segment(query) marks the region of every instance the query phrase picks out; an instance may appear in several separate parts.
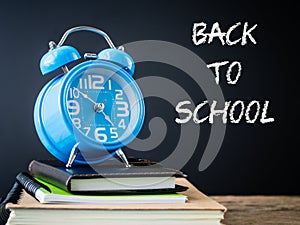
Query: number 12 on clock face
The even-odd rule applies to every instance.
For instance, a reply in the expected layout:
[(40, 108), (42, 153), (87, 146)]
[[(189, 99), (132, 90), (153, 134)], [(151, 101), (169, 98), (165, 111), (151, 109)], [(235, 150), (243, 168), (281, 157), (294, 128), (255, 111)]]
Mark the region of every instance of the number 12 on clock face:
[(89, 74), (87, 75), (83, 74), (79, 76), (71, 83), (67, 97), (67, 104), (68, 112), (74, 126), (87, 137), (101, 143), (110, 143), (122, 140), (122, 135), (126, 134), (126, 131), (130, 123), (131, 115), (130, 105), (133, 101), (130, 102), (128, 96), (134, 96), (132, 91), (123, 85), (122, 79), (115, 79), (114, 76), (108, 77), (97, 74)]
[[(40, 68), (43, 76), (62, 68), (63, 72), (46, 83), (37, 97), (34, 109), (34, 123), (38, 136), (45, 147), (50, 153), (69, 167), (74, 163), (79, 164), (90, 164), (99, 163), (113, 156), (116, 151), (134, 140), (142, 128), (145, 116), (145, 107), (142, 93), (134, 78), (135, 64), (133, 58), (122, 49), (117, 49), (105, 31), (93, 27), (81, 26), (68, 29), (57, 44), (52, 41), (49, 42), (49, 51), (41, 57)], [(86, 54), (83, 61), (78, 61), (81, 57), (80, 53), (73, 47), (64, 45), (66, 39), (72, 32), (87, 31), (95, 33), (104, 38), (109, 46), (96, 54)], [(76, 66), (71, 65), (77, 60)]]

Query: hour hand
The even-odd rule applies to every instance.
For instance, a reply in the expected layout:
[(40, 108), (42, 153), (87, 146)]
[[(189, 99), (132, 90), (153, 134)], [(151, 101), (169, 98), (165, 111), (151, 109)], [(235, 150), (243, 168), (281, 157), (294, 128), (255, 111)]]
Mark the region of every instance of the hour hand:
[(101, 112), (103, 113), (105, 120), (107, 120), (113, 127), (114, 125), (109, 116), (108, 115), (104, 113), (104, 111)]

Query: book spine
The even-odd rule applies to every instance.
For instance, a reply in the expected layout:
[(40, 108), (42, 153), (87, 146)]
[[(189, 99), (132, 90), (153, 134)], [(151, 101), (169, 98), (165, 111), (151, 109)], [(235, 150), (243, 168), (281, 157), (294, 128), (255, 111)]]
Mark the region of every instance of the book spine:
[(7, 208), (6, 209), (6, 204), (10, 202), (11, 203), (17, 204), (21, 195), (22, 191), (22, 189), (26, 189), (24, 190), (35, 198), (36, 189), (37, 190), (42, 187), (49, 191), (49, 188), (42, 185), (37, 182), (28, 174), (24, 172), (22, 172), (17, 175), (15, 184), (14, 185), (9, 192), (6, 197), (1, 203), (0, 201), (0, 225), (3, 225), (7, 223), (11, 211)]
[(22, 185), (23, 189), (25, 189), (26, 192), (33, 196), (35, 196), (36, 191), (40, 188), (43, 188), (50, 192), (52, 191), (46, 186), (39, 183), (30, 175), (24, 172), (22, 172), (17, 175), (16, 180)]
[(57, 168), (35, 160), (33, 160), (30, 164), (28, 169), (29, 169), (30, 174), (35, 177), (45, 181), (54, 185), (66, 191), (70, 191), (71, 187), (70, 186), (70, 182), (71, 176), (63, 171), (58, 169)]
[(20, 197), (22, 190), (22, 185), (17, 182), (15, 182), (13, 186), (7, 195), (5, 199), (1, 202), (2, 198), (0, 201), (0, 225), (4, 225), (6, 224), (11, 212), (10, 209), (6, 208), (6, 205), (8, 202), (17, 203)]

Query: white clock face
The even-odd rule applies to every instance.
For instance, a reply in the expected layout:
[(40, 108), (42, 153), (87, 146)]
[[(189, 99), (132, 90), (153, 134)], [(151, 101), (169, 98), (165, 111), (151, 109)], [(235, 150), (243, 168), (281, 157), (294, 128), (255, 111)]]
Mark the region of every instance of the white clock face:
[(130, 105), (127, 95), (117, 82), (110, 77), (106, 77), (102, 74), (83, 74), (74, 80), (69, 90), (67, 101), (67, 107), (74, 126), (87, 136), (101, 143), (112, 142), (122, 136), (129, 124), (131, 115), (129, 107)]
[(139, 116), (138, 98), (130, 83), (124, 80), (120, 74), (105, 70), (91, 70), (80, 73), (73, 79), (68, 88), (66, 102), (66, 106), (71, 120), (75, 128), (79, 130), (86, 137), (102, 144), (112, 144), (123, 141), (131, 132), (139, 121)]

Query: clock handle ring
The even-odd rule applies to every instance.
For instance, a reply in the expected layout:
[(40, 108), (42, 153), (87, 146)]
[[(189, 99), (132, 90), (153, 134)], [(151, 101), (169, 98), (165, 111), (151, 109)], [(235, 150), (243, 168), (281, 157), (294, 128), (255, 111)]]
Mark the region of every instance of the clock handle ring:
[(103, 31), (99, 29), (93, 27), (85, 26), (77, 26), (79, 27), (74, 27), (66, 31), (63, 35), (61, 39), (57, 45), (57, 47), (62, 46), (68, 36), (72, 33), (80, 31), (88, 31), (96, 33), (103, 37), (106, 41), (110, 47), (116, 49), (116, 48), (109, 36)]

